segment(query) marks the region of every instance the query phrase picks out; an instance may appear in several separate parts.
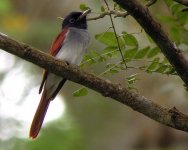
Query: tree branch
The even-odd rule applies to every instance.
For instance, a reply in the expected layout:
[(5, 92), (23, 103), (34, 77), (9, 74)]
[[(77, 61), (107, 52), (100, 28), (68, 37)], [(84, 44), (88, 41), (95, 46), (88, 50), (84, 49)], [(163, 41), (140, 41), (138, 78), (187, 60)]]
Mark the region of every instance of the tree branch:
[(127, 12), (118, 11), (114, 10), (108, 10), (110, 11), (106, 11), (99, 14), (99, 16), (86, 19), (89, 21), (93, 20), (97, 20), (105, 17), (106, 16), (114, 15), (114, 17), (123, 17), (124, 18), (129, 15)]
[(123, 8), (128, 11), (129, 14), (133, 16), (142, 27), (145, 31), (153, 40), (158, 46), (161, 50), (162, 54), (163, 53), (174, 68), (178, 74), (184, 82), (187, 88), (188, 88), (188, 62), (181, 52), (176, 46), (168, 37), (162, 29), (160, 24), (155, 21), (152, 17), (148, 9), (140, 4), (137, 0), (113, 0)]
[[(119, 17), (125, 18), (126, 17), (130, 14), (129, 13), (124, 11), (109, 10), (104, 12), (103, 12), (99, 14), (99, 16), (86, 19), (89, 21), (93, 20), (97, 20), (103, 18), (108, 15), (109, 16), (114, 15), (114, 18)], [(147, 2), (145, 6), (149, 7), (156, 3), (158, 1), (156, 0), (151, 0)]]
[(65, 62), (57, 60), (52, 57), (25, 44), (16, 41), (10, 38), (0, 34), (0, 48), (6, 51), (24, 59), (46, 69), (51, 72), (55, 74), (63, 77), (74, 82), (81, 84), (100, 93), (105, 97), (109, 97), (117, 101), (130, 107), (134, 110), (139, 112), (165, 125), (181, 130), (188, 132), (188, 115), (179, 112), (176, 108), (170, 109), (165, 108), (140, 95), (131, 92), (125, 88), (124, 88), (118, 84), (111, 83), (110, 81), (100, 78), (94, 75), (81, 70), (77, 66), (69, 65)]

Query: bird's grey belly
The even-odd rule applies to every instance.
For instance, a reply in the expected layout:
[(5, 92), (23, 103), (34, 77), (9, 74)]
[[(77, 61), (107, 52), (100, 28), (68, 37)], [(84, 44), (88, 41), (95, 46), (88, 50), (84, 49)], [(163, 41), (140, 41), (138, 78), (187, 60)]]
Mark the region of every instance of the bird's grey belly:
[(62, 46), (60, 50), (56, 56), (56, 58), (69, 62), (71, 64), (80, 64), (81, 61), (83, 56), (85, 53), (89, 43), (89, 35), (87, 31), (82, 29), (78, 29), (72, 28), (68, 30), (69, 33), (68, 33), (63, 45)]

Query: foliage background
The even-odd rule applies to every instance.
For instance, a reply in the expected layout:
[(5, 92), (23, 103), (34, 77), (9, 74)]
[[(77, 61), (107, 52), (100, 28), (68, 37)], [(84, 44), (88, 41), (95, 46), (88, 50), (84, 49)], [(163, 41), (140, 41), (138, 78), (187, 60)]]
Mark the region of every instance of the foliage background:
[[(145, 150), (154, 149), (159, 150), (168, 149), (183, 150), (187, 148), (187, 143), (188, 137), (187, 133), (169, 128), (157, 123), (111, 99), (102, 97), (101, 95), (93, 91), (89, 90), (87, 96), (76, 97), (71, 94), (80, 89), (80, 85), (68, 81), (61, 92), (65, 106), (65, 114), (59, 118), (46, 124), (43, 128), (41, 134), (37, 140), (32, 141), (25, 136), (18, 136), (21, 122), (16, 119), (16, 116), (11, 118), (5, 118), (1, 112), (0, 119), (0, 134), (2, 134), (6, 125), (16, 130), (12, 133), (6, 133), (9, 138), (0, 138), (0, 148), (4, 150), (19, 150), (26, 149), (30, 150), (49, 149), (93, 150), (100, 149), (107, 150), (122, 149), (135, 150), (143, 149)], [(155, 45), (147, 36), (141, 28), (131, 16), (124, 19), (120, 18), (115, 18), (115, 24), (118, 34), (121, 35), (122, 31), (130, 33), (128, 38), (122, 39), (129, 46), (122, 49), (127, 59), (129, 65), (134, 67), (124, 70), (121, 63), (119, 67), (112, 68), (104, 77), (121, 84), (125, 86), (130, 86), (130, 88), (166, 107), (171, 107), (175, 106), (185, 112), (187, 112), (188, 101), (186, 93), (181, 80), (171, 72), (167, 75), (162, 64), (168, 64), (158, 49), (152, 60), (148, 55), (153, 49), (157, 49)], [(100, 12), (103, 2), (99, 0), (91, 1), (55, 0), (54, 1), (46, 0), (37, 1), (7, 0), (0, 0), (0, 14), (1, 18), (0, 27), (0, 31), (18, 40), (22, 41), (47, 52), (53, 39), (60, 30), (61, 21), (57, 20), (57, 16), (64, 16), (71, 11), (78, 10), (81, 3), (91, 7), (94, 12)], [(104, 31), (113, 32), (109, 27), (112, 26), (108, 16), (103, 19), (88, 22), (88, 24), (92, 39), (88, 53), (84, 60), (90, 62), (81, 66), (85, 69), (98, 74), (103, 73), (115, 64), (121, 60), (120, 56), (118, 52), (112, 53), (112, 55), (106, 55), (104, 54), (118, 48), (113, 42), (112, 36), (105, 38)], [(184, 54), (187, 55), (187, 15), (181, 13), (182, 6), (176, 4), (169, 0), (165, 2), (160, 1), (153, 5), (150, 9), (153, 15), (162, 25), (162, 26), (179, 47), (184, 50)], [(25, 87), (20, 102), (23, 102), (31, 90), (40, 84), (41, 76), (41, 69), (20, 59), (10, 55), (3, 62), (8, 68), (0, 72), (0, 82), (3, 83), (9, 73), (15, 68), (23, 65), (28, 78), (28, 86)], [(163, 63), (158, 63), (157, 67), (148, 72), (147, 68), (158, 59)], [(141, 50), (146, 49), (139, 54), (134, 49)], [(0, 102), (0, 109), (3, 104), (3, 98)], [(130, 55), (130, 50), (134, 54), (134, 58)], [(85, 95), (88, 91), (85, 91), (81, 94)], [(110, 2), (110, 6), (113, 7), (113, 3)], [(98, 57), (93, 61), (92, 57)], [(163, 71), (158, 70), (162, 66)], [(92, 16), (97, 15), (93, 12)], [(13, 84), (14, 88), (18, 85)], [(147, 67), (142, 69), (143, 65)], [(110, 42), (106, 41), (110, 39)], [(10, 96), (12, 95), (10, 90)]]

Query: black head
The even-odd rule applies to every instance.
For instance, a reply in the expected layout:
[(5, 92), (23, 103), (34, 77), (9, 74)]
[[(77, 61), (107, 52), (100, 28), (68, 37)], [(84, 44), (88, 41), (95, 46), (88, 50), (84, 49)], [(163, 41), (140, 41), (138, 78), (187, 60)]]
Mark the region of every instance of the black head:
[(67, 15), (63, 21), (62, 26), (62, 28), (69, 27), (73, 27), (81, 29), (87, 29), (87, 24), (86, 17), (87, 13), (83, 12), (71, 12), (71, 13)]

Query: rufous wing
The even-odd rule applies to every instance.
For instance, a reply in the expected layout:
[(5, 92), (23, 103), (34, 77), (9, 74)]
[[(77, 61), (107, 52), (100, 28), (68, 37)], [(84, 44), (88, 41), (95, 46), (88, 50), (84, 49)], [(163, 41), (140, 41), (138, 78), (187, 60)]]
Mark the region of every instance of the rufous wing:
[[(55, 56), (59, 51), (62, 46), (63, 43), (67, 34), (68, 30), (66, 27), (62, 32), (58, 34), (58, 35), (54, 41), (50, 49), (50, 54), (53, 56)], [(44, 69), (43, 73), (43, 77), (39, 90), (39, 94), (41, 93), (44, 86), (44, 84), (47, 78), (48, 74), (47, 70)]]

